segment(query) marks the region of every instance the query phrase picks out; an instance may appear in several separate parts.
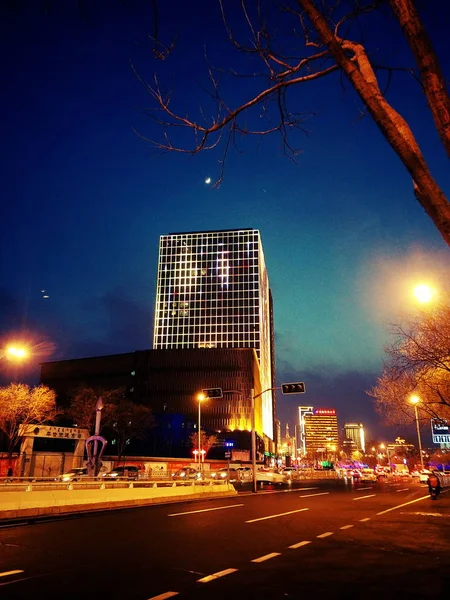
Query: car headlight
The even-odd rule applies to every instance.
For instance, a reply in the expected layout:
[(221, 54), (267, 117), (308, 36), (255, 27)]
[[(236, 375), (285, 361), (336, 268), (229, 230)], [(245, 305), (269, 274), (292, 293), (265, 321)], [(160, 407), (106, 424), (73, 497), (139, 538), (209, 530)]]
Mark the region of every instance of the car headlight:
[(70, 481), (71, 480), (70, 476), (65, 476), (67, 477), (63, 477), (62, 480), (64, 482)]

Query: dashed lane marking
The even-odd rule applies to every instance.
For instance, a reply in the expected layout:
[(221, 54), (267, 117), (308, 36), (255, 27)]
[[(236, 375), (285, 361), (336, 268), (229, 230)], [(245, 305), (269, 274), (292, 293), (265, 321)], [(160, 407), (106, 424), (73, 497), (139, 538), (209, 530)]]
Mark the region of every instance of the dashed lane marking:
[(358, 488), (358, 490), (356, 491), (370, 490), (374, 488), (371, 486), (368, 487), (364, 487)]
[(1, 572), (0, 574), (0, 577), (4, 577), (12, 575), (19, 574), (24, 572), (24, 570), (12, 570), (10, 571)]
[(326, 532), (322, 534), (321, 534), (315, 537), (320, 538), (324, 538), (330, 536), (334, 534), (334, 532)]
[(301, 498), (315, 497), (316, 496), (327, 495), (331, 493), (329, 492), (323, 492), (321, 493), (311, 494), (299, 496)]
[(404, 489), (400, 489), (396, 490), (397, 494), (399, 492), (409, 491), (409, 488), (402, 488)]
[(202, 583), (206, 583), (214, 580), (224, 576), (228, 575), (237, 571), (237, 569), (231, 568), (230, 568), (215, 573), (211, 575), (209, 575), (198, 580), (196, 581)]
[(319, 487), (303, 487), (305, 488), (300, 488), (295, 491), (307, 491), (312, 490), (319, 489)]
[(164, 593), (150, 598), (147, 600), (165, 600), (179, 594), (179, 592), (176, 592), (171, 591)]
[(258, 563), (263, 562), (270, 559), (280, 555), (280, 553), (271, 553), (269, 554), (268, 554), (252, 560), (251, 562)]
[(375, 495), (377, 494), (372, 494), (370, 495), (369, 495), (358, 497), (353, 498), (353, 500), (358, 500), (365, 499), (373, 497), (377, 496)]
[(294, 549), (296, 549), (309, 544), (312, 542), (310, 541), (302, 541), (300, 542), (289, 546), (289, 548)]
[(310, 510), (307, 508), (301, 508), (303, 509), (299, 509), (283, 513), (268, 516), (245, 521), (245, 523), (253, 523), (259, 521), (275, 518), (283, 516), (300, 512), (306, 511)]
[(245, 505), (243, 504), (239, 504), (235, 505), (230, 505), (224, 506), (205, 509), (191, 511), (178, 513), (174, 513), (167, 515), (170, 517), (199, 513), (213, 511), (228, 509), (232, 508), (241, 507)]
[(394, 507), (392, 507), (383, 511), (376, 513), (378, 515), (382, 515), (387, 513), (398, 509), (403, 507), (423, 500), (428, 499), (429, 496), (427, 495), (405, 503), (399, 505)]
[(370, 520), (370, 518), (368, 517), (358, 520), (361, 522), (365, 522)]
[(352, 528), (355, 526), (351, 524), (350, 525), (346, 525), (339, 528), (342, 530), (345, 530), (351, 528)]

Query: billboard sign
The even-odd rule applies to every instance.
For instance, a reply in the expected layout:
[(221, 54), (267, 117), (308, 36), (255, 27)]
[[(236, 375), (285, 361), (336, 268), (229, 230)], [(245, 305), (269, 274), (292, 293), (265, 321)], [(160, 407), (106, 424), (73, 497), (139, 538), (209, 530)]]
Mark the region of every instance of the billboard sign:
[(448, 422), (444, 420), (436, 419), (431, 419), (432, 439), (434, 444), (450, 444), (450, 426)]

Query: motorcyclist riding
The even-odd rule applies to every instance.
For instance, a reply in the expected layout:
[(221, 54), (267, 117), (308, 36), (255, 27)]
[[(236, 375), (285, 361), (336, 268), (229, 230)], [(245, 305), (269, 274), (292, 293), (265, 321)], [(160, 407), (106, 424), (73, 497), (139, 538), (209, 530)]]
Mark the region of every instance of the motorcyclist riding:
[(435, 471), (428, 476), (427, 482), (430, 495), (432, 499), (436, 499), (439, 495), (441, 488), (441, 486), (439, 478)]

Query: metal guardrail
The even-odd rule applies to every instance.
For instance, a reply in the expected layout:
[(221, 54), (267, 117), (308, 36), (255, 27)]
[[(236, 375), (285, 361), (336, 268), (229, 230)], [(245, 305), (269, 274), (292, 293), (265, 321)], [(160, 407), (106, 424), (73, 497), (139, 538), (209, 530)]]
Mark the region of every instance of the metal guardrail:
[(227, 483), (226, 481), (209, 478), (200, 480), (174, 480), (170, 477), (163, 479), (154, 479), (150, 478), (142, 479), (114, 478), (113, 480), (99, 477), (93, 478), (84, 477), (80, 480), (67, 482), (57, 481), (47, 478), (35, 478), (26, 477), (22, 478), (6, 478), (0, 479), (0, 492), (5, 491), (21, 491), (30, 492), (34, 491), (92, 489), (154, 488), (163, 487), (198, 486), (212, 486), (223, 485)]

